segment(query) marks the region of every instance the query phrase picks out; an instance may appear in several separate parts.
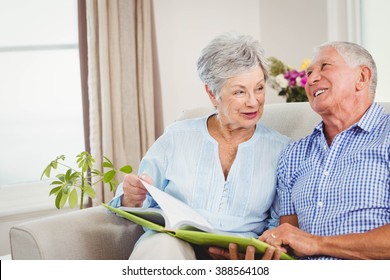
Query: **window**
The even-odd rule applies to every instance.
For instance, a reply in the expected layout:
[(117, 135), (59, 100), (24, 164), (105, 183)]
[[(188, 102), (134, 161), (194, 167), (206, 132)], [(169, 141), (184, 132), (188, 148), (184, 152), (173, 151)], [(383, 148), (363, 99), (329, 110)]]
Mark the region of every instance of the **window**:
[(77, 0), (15, 0), (11, 1), (0, 0), (0, 129), (1, 133), (0, 142), (0, 187), (39, 181), (41, 173), (47, 164), (57, 156), (63, 154), (73, 162), (73, 158), (84, 149), (82, 111), (82, 103), (78, 46), (77, 5)]

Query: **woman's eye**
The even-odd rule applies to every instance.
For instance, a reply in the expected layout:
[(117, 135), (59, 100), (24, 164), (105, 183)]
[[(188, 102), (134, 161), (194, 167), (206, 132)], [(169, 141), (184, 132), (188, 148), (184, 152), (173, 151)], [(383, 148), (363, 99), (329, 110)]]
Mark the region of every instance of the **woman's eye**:
[(262, 86), (260, 87), (259, 88), (258, 86), (257, 91), (263, 91), (264, 87)]
[(235, 95), (237, 96), (241, 96), (245, 95), (245, 92), (240, 90), (239, 91), (235, 91), (234, 94)]

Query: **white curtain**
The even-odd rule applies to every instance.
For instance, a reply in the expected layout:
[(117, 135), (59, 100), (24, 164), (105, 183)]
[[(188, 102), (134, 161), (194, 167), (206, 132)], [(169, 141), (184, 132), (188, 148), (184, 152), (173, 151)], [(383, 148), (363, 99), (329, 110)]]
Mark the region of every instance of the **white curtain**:
[[(153, 83), (152, 38), (152, 13), (151, 0), (87, 0), (86, 4), (87, 16), (88, 73), (88, 83), (91, 155), (96, 159), (95, 168), (102, 169), (102, 160), (104, 155), (109, 158), (117, 168), (129, 163), (136, 169), (141, 158), (155, 139)], [(100, 183), (95, 185), (97, 196), (93, 202), (94, 206), (109, 201), (113, 196), (108, 187)], [(119, 182), (123, 180), (123, 176), (116, 177)]]

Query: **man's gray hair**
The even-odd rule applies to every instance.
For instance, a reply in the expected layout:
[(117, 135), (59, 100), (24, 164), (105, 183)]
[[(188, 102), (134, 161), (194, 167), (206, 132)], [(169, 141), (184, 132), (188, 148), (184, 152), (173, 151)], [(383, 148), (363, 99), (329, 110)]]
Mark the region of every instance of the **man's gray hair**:
[(366, 49), (359, 45), (354, 43), (348, 42), (336, 41), (334, 42), (328, 42), (321, 45), (315, 48), (315, 52), (327, 47), (333, 47), (344, 59), (348, 65), (352, 67), (361, 66), (367, 66), (371, 71), (371, 78), (369, 86), (369, 93), (374, 100), (376, 90), (377, 82), (377, 70), (375, 61), (371, 55)]
[(260, 66), (264, 73), (265, 82), (268, 78), (268, 62), (264, 55), (264, 52), (259, 42), (254, 39), (250, 36), (225, 33), (215, 38), (203, 49), (197, 62), (197, 68), (200, 79), (203, 83), (208, 85), (218, 99), (221, 90), (226, 80), (242, 73)]

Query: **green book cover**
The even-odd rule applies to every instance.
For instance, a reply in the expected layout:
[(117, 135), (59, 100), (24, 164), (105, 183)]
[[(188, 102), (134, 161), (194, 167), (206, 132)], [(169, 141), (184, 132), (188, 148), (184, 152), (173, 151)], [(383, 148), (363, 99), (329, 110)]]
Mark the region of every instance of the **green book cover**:
[[(221, 233), (205, 232), (189, 225), (175, 229), (171, 228), (166, 228), (163, 222), (159, 223), (154, 222), (147, 219), (144, 217), (150, 217), (156, 215), (154, 212), (150, 212), (146, 209), (139, 208), (141, 211), (134, 210), (132, 213), (119, 208), (115, 208), (105, 204), (101, 204), (111, 211), (127, 219), (144, 227), (146, 227), (159, 232), (164, 232), (171, 235), (191, 243), (204, 246), (215, 246), (224, 248), (228, 248), (229, 243), (236, 243), (240, 252), (245, 252), (247, 246), (251, 245), (256, 249), (256, 253), (263, 254), (269, 245), (253, 237), (244, 237), (225, 234)], [(282, 252), (281, 259), (284, 260), (293, 260), (294, 258)], [(156, 221), (161, 219), (152, 219)]]

